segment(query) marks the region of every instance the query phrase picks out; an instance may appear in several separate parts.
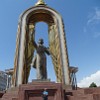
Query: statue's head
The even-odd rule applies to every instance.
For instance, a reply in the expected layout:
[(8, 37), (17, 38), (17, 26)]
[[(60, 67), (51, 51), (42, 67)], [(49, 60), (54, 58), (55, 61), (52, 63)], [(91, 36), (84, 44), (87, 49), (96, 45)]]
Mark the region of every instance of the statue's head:
[(41, 44), (45, 43), (44, 42), (42, 38), (40, 39), (39, 39), (38, 43)]

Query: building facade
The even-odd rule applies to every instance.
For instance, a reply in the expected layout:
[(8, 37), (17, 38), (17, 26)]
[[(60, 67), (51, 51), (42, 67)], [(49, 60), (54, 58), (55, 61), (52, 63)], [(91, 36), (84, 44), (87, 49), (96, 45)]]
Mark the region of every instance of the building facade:
[(1, 71), (0, 72), (0, 91), (2, 91), (6, 89), (7, 83), (7, 76), (5, 72)]

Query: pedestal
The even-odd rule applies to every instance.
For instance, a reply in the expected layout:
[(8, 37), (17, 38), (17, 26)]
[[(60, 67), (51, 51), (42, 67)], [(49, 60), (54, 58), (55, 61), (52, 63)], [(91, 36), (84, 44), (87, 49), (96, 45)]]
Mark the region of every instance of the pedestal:
[(32, 83), (28, 84), (20, 85), (19, 90), (19, 95), (18, 100), (43, 100), (42, 97), (42, 93), (44, 90), (46, 88), (48, 92), (48, 100), (64, 100), (63, 89), (61, 84), (60, 83), (48, 82), (43, 81), (45, 82), (39, 82), (33, 81)]
[(71, 91), (70, 86), (66, 87), (60, 83), (51, 82), (43, 81), (34, 81), (31, 83), (27, 84), (23, 84), (18, 87), (12, 88), (6, 91), (7, 92), (3, 95), (4, 94), (0, 95), (3, 97), (1, 98), (0, 99), (1, 100), (43, 100), (42, 95), (43, 92), (45, 88), (47, 89), (48, 93), (48, 100), (100, 100), (100, 90), (99, 86), (98, 88), (86, 88), (82, 89), (78, 88), (78, 90), (72, 90)]

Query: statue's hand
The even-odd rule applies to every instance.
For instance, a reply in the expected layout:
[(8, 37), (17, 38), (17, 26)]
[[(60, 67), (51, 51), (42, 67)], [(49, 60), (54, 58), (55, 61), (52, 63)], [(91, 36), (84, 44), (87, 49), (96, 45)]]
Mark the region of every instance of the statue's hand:
[(49, 56), (50, 54), (50, 50), (48, 46), (46, 49), (46, 52)]

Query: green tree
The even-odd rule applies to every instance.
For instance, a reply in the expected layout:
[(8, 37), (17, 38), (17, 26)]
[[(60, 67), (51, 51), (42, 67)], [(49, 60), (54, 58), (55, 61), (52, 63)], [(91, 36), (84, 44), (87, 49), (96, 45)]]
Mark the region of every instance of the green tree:
[(96, 83), (92, 82), (89, 87), (89, 88), (93, 87), (97, 87)]

